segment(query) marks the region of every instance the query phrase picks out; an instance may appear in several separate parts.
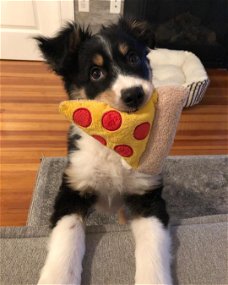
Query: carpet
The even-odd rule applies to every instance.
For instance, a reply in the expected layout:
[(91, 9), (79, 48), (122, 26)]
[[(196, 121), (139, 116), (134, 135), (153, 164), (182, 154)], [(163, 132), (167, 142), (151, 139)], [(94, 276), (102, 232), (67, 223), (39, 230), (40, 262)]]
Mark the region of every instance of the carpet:
[[(164, 187), (163, 196), (167, 203), (167, 208), (172, 221), (195, 217), (228, 213), (228, 156), (220, 156), (173, 156), (166, 159), (163, 172)], [(55, 197), (61, 182), (62, 175), (66, 162), (66, 158), (44, 158), (41, 163), (36, 185), (27, 223), (28, 226), (41, 226), (48, 225)], [(117, 220), (115, 216), (105, 215), (94, 213), (87, 220), (87, 225), (92, 225), (115, 224)]]

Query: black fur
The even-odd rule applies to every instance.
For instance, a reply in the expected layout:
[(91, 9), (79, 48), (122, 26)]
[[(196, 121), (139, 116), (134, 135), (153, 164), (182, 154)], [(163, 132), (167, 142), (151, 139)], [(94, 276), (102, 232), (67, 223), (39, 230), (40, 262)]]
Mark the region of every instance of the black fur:
[(80, 135), (76, 134), (72, 136), (68, 136), (68, 153), (75, 152), (73, 151), (79, 150), (78, 145), (77, 147), (76, 141), (80, 139), (81, 137)]
[[(146, 56), (148, 52), (148, 47), (154, 48), (154, 36), (151, 28), (146, 22), (138, 22), (121, 18), (117, 24), (113, 24), (102, 28), (97, 34), (92, 35), (89, 28), (83, 28), (75, 23), (68, 23), (66, 27), (61, 30), (54, 38), (41, 37), (39, 36), (35, 38), (38, 42), (39, 47), (46, 61), (55, 72), (62, 77), (65, 87), (70, 99), (75, 99), (78, 95), (80, 98), (80, 89), (84, 88), (87, 98), (93, 99), (102, 92), (106, 90), (111, 86), (117, 75), (116, 66), (125, 74), (138, 76), (145, 79), (149, 79), (150, 70)], [(93, 64), (92, 59), (96, 53), (101, 54), (104, 59), (104, 64), (102, 68), (105, 74), (105, 78), (99, 82), (93, 82), (90, 78), (90, 71)], [(118, 44), (124, 42), (130, 47), (130, 51), (134, 51), (140, 58), (140, 64), (134, 67), (130, 66), (127, 61), (127, 55), (123, 56), (118, 50)], [(107, 51), (107, 47), (111, 50), (112, 58)], [(99, 40), (99, 36), (103, 38), (105, 43)]]
[(128, 18), (120, 18), (117, 24), (112, 24), (109, 26), (103, 26), (101, 30), (101, 33), (108, 35), (118, 35), (120, 39), (124, 39), (129, 38), (129, 40), (136, 39), (138, 43), (140, 43), (144, 46), (149, 48), (154, 49), (155, 45), (155, 36), (153, 32), (152, 28), (148, 22), (144, 21), (138, 21), (134, 19)]
[(68, 154), (75, 151), (79, 150), (79, 147), (77, 145), (77, 141), (82, 137), (78, 134), (73, 134), (72, 136), (72, 126), (69, 128), (67, 142), (67, 146)]
[(61, 76), (66, 77), (72, 74), (72, 69), (74, 69), (78, 66), (77, 62), (78, 58), (77, 56), (81, 43), (91, 38), (91, 33), (89, 27), (86, 29), (77, 24), (72, 22), (67, 24), (55, 37), (51, 38), (44, 37), (40, 36), (35, 37), (38, 43), (38, 45), (43, 55), (47, 62), (56, 73)]
[(79, 215), (83, 218), (85, 218), (89, 213), (89, 212), (95, 203), (96, 203), (97, 197), (94, 193), (83, 192), (83, 193), (80, 192), (71, 188), (67, 182), (67, 177), (64, 173), (62, 180), (62, 183), (59, 190), (58, 194), (55, 200), (54, 209), (54, 211), (52, 215), (50, 220), (52, 229), (55, 226), (59, 219), (66, 215), (69, 215), (74, 213)]
[(148, 192), (143, 195), (126, 195), (124, 200), (126, 204), (130, 211), (130, 214), (134, 217), (147, 217), (154, 216), (158, 218), (163, 224), (166, 228), (167, 227), (169, 220), (169, 216), (166, 210), (166, 204), (162, 197), (162, 187), (153, 190)]
[[(118, 75), (119, 71), (125, 75), (132, 75), (141, 79), (150, 80), (151, 71), (147, 57), (149, 51), (148, 47), (154, 48), (155, 44), (154, 36), (151, 27), (145, 22), (139, 22), (132, 20), (128, 20), (121, 18), (117, 24), (113, 24), (101, 28), (97, 34), (92, 35), (89, 28), (83, 28), (75, 23), (68, 23), (54, 38), (36, 37), (40, 50), (50, 66), (63, 80), (70, 99), (74, 99), (81, 96), (81, 89), (88, 99), (96, 99), (97, 96), (110, 88)], [(88, 215), (89, 211), (95, 204), (98, 198), (95, 193), (85, 194), (71, 188), (67, 182), (67, 178), (65, 174), (55, 203), (54, 212), (51, 218), (52, 227), (54, 227), (59, 219), (65, 215), (76, 213), (84, 217)], [(165, 201), (161, 198), (162, 188), (158, 188), (143, 195), (127, 195), (124, 199), (126, 204), (129, 208), (133, 217), (143, 216), (144, 217), (155, 216), (160, 219), (166, 227), (169, 220), (166, 210)], [(103, 57), (102, 70), (104, 77), (99, 81), (91, 80), (91, 70), (94, 66), (93, 58), (97, 53)], [(68, 135), (68, 153), (79, 150), (77, 143), (81, 136), (76, 134), (72, 135), (71, 128)], [(137, 65), (131, 65), (129, 61), (129, 54), (133, 52), (139, 59)], [(127, 54), (121, 53), (118, 46), (123, 42), (128, 46)]]

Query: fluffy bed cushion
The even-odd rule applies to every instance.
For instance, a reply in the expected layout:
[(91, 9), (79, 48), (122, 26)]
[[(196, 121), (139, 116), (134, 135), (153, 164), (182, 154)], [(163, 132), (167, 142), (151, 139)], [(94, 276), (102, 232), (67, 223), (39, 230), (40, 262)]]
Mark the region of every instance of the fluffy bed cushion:
[(180, 51), (164, 49), (155, 49), (150, 52), (148, 56), (150, 62), (153, 69), (153, 82), (155, 87), (164, 86), (177, 85), (187, 87), (189, 93), (187, 99), (185, 103), (185, 107), (192, 106), (199, 103), (202, 99), (208, 85), (209, 81), (207, 74), (200, 60), (193, 53), (185, 51)]

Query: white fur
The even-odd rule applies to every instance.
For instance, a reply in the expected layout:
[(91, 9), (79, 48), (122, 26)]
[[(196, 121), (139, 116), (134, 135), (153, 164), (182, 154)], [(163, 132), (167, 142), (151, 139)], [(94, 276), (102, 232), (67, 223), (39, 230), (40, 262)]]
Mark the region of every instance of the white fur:
[(78, 133), (82, 138), (76, 141), (79, 150), (71, 153), (69, 157), (70, 163), (65, 172), (67, 175), (68, 181), (74, 190), (87, 191), (90, 189), (97, 191), (101, 196), (105, 196), (109, 201), (117, 195), (125, 193), (132, 193), (143, 194), (146, 190), (150, 190), (159, 185), (159, 176), (154, 176), (138, 172), (131, 168), (123, 158), (111, 149), (105, 147), (96, 140), (75, 126), (72, 128), (72, 134)]
[(172, 284), (170, 268), (170, 239), (168, 230), (165, 229), (162, 224), (157, 218), (153, 217), (147, 218), (141, 218), (134, 220), (131, 225), (135, 240), (136, 246), (135, 253), (136, 263), (136, 267), (135, 284), (159, 284), (170, 285)]
[(85, 239), (84, 226), (82, 222), (81, 218), (74, 214), (66, 216), (59, 220), (56, 226), (53, 230), (50, 237), (48, 249), (48, 255), (44, 266), (42, 270), (40, 279), (38, 284), (72, 284), (79, 285), (81, 281), (82, 265), (82, 261), (85, 251)]
[(140, 86), (143, 88), (145, 95), (145, 100), (144, 104), (148, 101), (151, 95), (153, 90), (153, 86), (150, 80), (145, 80), (141, 78), (137, 77), (120, 74), (119, 74), (117, 78), (111, 88), (115, 93), (116, 95), (116, 100), (118, 104), (121, 99), (121, 90), (139, 86)]

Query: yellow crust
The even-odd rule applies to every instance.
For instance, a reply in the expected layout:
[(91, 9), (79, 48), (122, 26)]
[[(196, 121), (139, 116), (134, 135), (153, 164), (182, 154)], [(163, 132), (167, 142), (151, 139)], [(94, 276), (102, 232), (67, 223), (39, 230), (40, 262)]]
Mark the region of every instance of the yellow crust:
[[(79, 100), (65, 101), (61, 103), (59, 107), (59, 111), (70, 121), (75, 123), (73, 117), (75, 111), (80, 108), (85, 108), (89, 110), (92, 116), (92, 120), (91, 124), (87, 127), (83, 127), (77, 124), (75, 124), (84, 131), (90, 135), (98, 135), (106, 139), (107, 144), (106, 146), (114, 150), (116, 145), (126, 145), (130, 146), (133, 150), (132, 156), (128, 157), (124, 157), (127, 162), (134, 168), (137, 168), (140, 158), (144, 151), (149, 137), (149, 133), (144, 139), (140, 140), (135, 139), (133, 134), (136, 127), (141, 124), (147, 122), (152, 126), (153, 121), (155, 113), (155, 105), (157, 101), (157, 93), (158, 92), (154, 91), (150, 99), (146, 105), (138, 111), (134, 113), (119, 112), (118, 110), (114, 109), (105, 103), (92, 100)], [(120, 128), (114, 131), (106, 130), (102, 125), (102, 116), (109, 111), (116, 111), (121, 115), (122, 119), (122, 123)]]

